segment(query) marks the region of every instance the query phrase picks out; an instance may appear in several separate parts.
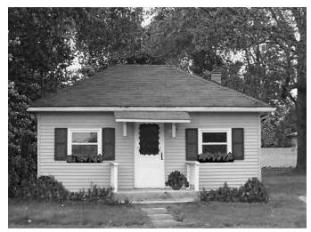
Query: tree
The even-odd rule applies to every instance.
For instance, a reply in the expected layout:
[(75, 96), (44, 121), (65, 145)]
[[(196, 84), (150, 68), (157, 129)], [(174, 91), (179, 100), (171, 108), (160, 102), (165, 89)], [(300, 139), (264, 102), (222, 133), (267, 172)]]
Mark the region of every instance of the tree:
[(82, 63), (91, 65), (98, 71), (106, 68), (109, 63), (117, 62), (118, 63), (123, 62), (128, 57), (141, 50), (142, 25), (141, 25), (143, 18), (143, 12), (142, 8), (79, 8), (75, 10), (76, 24), (76, 28), (77, 28), (75, 36), (76, 49), (83, 55)]
[(9, 8), (9, 39), (8, 43), (9, 87), (9, 137), (9, 195), (14, 196), (16, 189), (21, 187), (26, 182), (36, 178), (36, 155), (35, 151), (36, 129), (35, 119), (26, 110), (32, 101), (43, 96), (46, 92), (55, 91), (57, 87), (65, 87), (82, 78), (69, 75), (68, 68), (78, 54), (85, 58), (83, 64), (93, 64), (99, 70), (104, 67), (102, 60), (109, 60), (116, 59), (120, 62), (126, 53), (140, 45), (139, 32), (142, 12), (140, 8), (37, 8)]
[(69, 65), (73, 58), (70, 40), (73, 34), (72, 28), (73, 22), (66, 8), (9, 8), (9, 80), (14, 81), (17, 88), (32, 99), (38, 98), (39, 96), (44, 94), (45, 90), (44, 86), (47, 86), (51, 83), (55, 83), (60, 82), (60, 76), (56, 75), (58, 69), (64, 69)]
[[(256, 98), (267, 102), (276, 107), (279, 113), (288, 113), (290, 110), (281, 110), (285, 107), (289, 109), (294, 103), (297, 117), (298, 143), (298, 152), (297, 169), (305, 169), (306, 161), (306, 145), (305, 141), (306, 111), (305, 99), (306, 89), (305, 73), (306, 47), (306, 8), (159, 8), (154, 10), (155, 16), (147, 31), (147, 48), (158, 54), (162, 53), (169, 56), (179, 58), (189, 53), (194, 54), (203, 50), (222, 58), (224, 67), (224, 84)], [(298, 94), (297, 99), (291, 92), (297, 88)], [(274, 117), (279, 114), (271, 114), (270, 117)]]

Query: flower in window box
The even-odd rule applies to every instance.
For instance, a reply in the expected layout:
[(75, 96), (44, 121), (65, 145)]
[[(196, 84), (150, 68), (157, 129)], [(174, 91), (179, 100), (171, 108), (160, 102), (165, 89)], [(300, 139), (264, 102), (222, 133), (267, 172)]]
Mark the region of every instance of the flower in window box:
[(91, 163), (97, 163), (97, 155), (91, 154), (93, 155), (89, 155), (88, 159), (89, 158), (88, 162), (89, 161)]
[(66, 158), (67, 163), (71, 163), (75, 162), (75, 157), (72, 155), (68, 155)]
[(76, 162), (81, 163), (86, 162), (88, 158), (87, 156), (83, 154), (84, 155), (81, 154), (77, 155), (73, 155), (76, 156)]
[(213, 161), (213, 154), (208, 152), (206, 153), (199, 154), (199, 161), (208, 162), (209, 161)]
[(215, 161), (219, 162), (223, 161), (224, 155), (223, 153), (216, 153), (215, 156)]
[(103, 162), (103, 155), (102, 154), (98, 154), (97, 157), (97, 162), (99, 163)]
[(226, 157), (227, 160), (225, 160), (229, 162), (234, 160), (233, 156), (231, 152), (229, 152)]

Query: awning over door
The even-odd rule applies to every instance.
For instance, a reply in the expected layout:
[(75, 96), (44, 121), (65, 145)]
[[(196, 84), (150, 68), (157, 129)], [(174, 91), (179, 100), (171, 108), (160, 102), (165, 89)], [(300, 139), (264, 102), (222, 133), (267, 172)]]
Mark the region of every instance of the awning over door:
[(190, 115), (186, 112), (182, 112), (158, 111), (159, 112), (151, 111), (119, 111), (114, 113), (116, 122), (152, 122), (173, 123), (190, 123), (191, 121)]

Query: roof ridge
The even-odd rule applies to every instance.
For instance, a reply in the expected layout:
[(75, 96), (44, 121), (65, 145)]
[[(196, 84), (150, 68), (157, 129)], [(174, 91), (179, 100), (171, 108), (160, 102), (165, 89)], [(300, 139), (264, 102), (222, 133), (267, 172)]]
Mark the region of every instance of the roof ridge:
[(212, 84), (215, 86), (233, 91), (241, 95), (242, 96), (247, 98), (253, 101), (265, 104), (270, 106), (269, 104), (261, 100), (257, 99), (239, 91), (226, 86), (224, 86), (220, 84), (203, 78), (193, 73), (189, 73), (184, 71), (184, 70), (177, 68), (175, 68), (179, 71), (189, 75), (196, 79), (201, 81), (202, 82)]

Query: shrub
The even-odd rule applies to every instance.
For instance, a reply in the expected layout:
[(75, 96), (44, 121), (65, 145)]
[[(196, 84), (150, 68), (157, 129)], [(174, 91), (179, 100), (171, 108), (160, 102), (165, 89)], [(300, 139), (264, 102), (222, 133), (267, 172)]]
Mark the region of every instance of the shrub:
[(269, 198), (268, 193), (264, 185), (256, 178), (251, 178), (253, 179), (249, 179), (244, 185), (245, 186), (240, 187), (239, 191), (240, 193), (240, 201), (245, 202), (268, 202)]
[(200, 193), (200, 197), (201, 201), (210, 201), (233, 202), (268, 202), (269, 198), (268, 193), (266, 189), (262, 183), (256, 178), (252, 178), (247, 181), (244, 185), (239, 188), (231, 188), (225, 183), (223, 187), (218, 188), (217, 190), (213, 190), (207, 191), (204, 189)]
[(21, 199), (36, 200), (56, 201), (60, 201), (68, 199), (69, 193), (60, 182), (56, 181), (53, 176), (42, 176), (37, 179), (33, 181), (23, 181), (21, 185), (17, 188), (16, 197)]
[(113, 200), (113, 193), (111, 188), (99, 188), (95, 185), (90, 188), (91, 189), (84, 190), (77, 192), (69, 192), (59, 181), (55, 180), (53, 176), (42, 176), (37, 179), (33, 181), (23, 181), (21, 185), (17, 189), (15, 197), (21, 199), (32, 200), (55, 201), (63, 201), (67, 200), (78, 201), (102, 201), (106, 203), (117, 204), (121, 203)]
[(112, 188), (99, 188), (95, 185), (90, 188), (91, 189), (83, 190), (82, 190), (78, 192), (74, 192), (70, 193), (69, 200), (78, 201), (99, 201), (112, 202), (113, 200), (113, 195)]
[(186, 177), (183, 174), (176, 170), (176, 171), (171, 172), (168, 177), (168, 181), (165, 183), (167, 187), (168, 186), (172, 187), (172, 189), (177, 190), (181, 189), (183, 186), (188, 187), (189, 187), (189, 182), (188, 182)]

